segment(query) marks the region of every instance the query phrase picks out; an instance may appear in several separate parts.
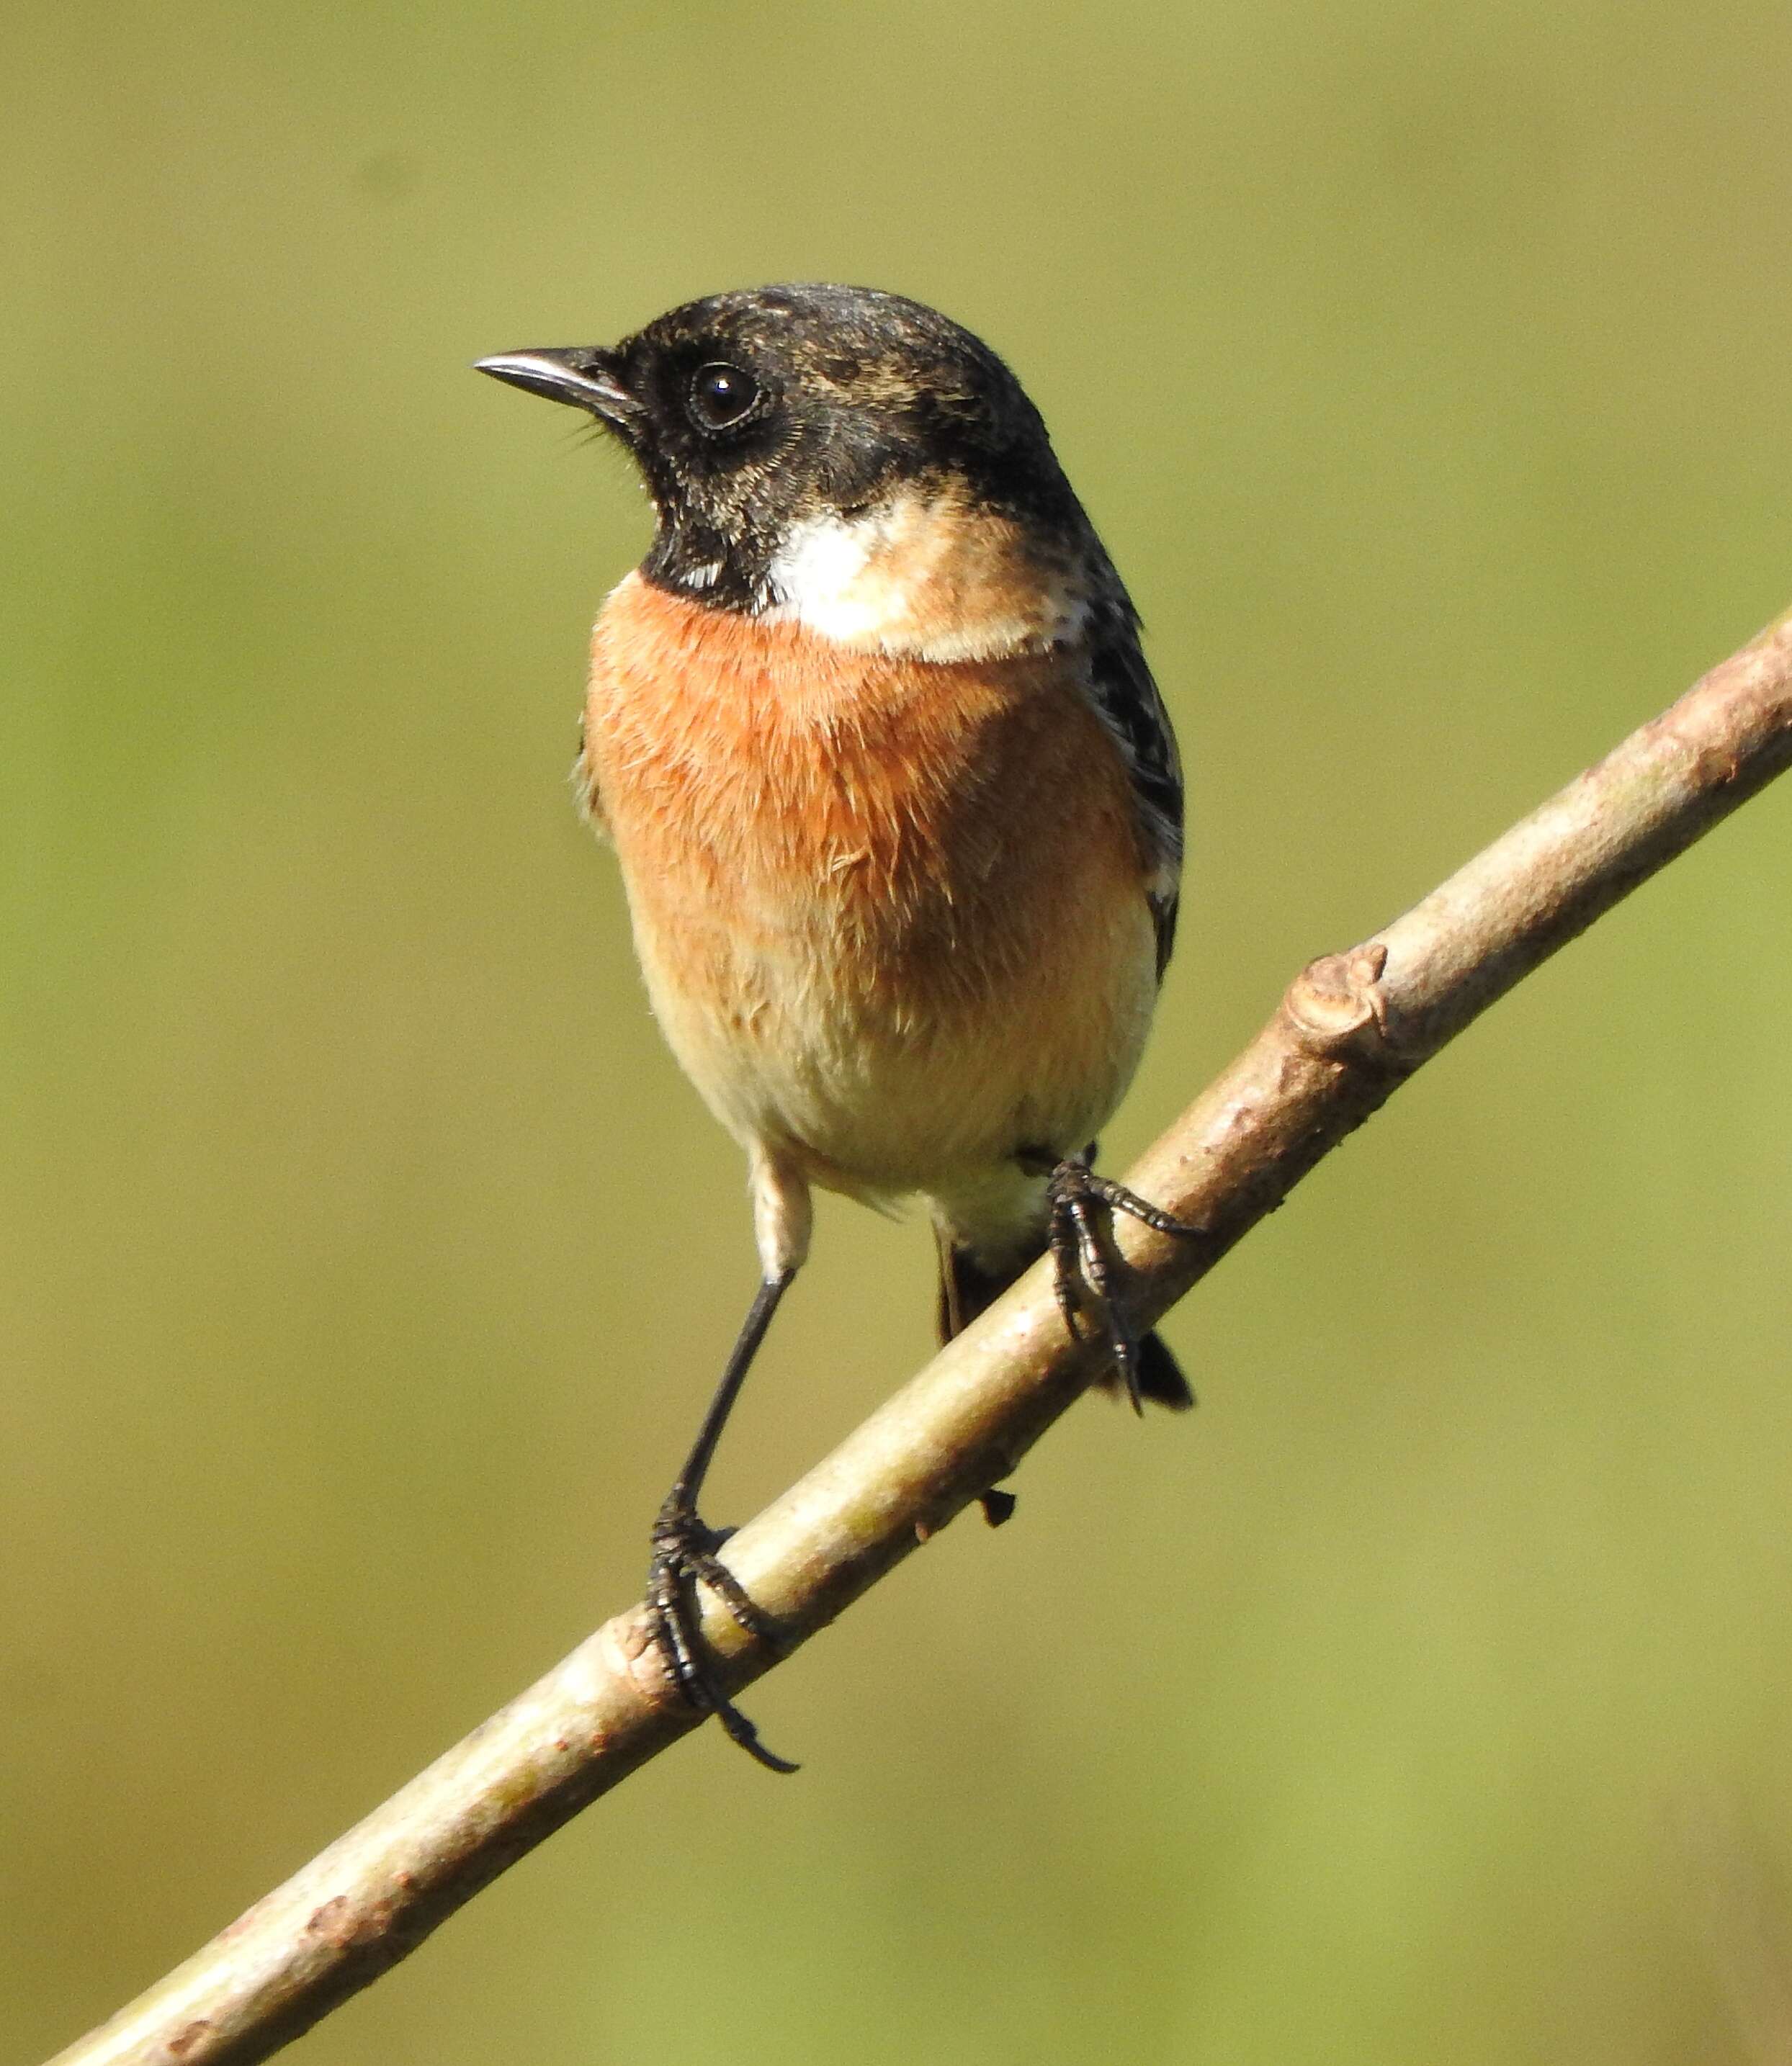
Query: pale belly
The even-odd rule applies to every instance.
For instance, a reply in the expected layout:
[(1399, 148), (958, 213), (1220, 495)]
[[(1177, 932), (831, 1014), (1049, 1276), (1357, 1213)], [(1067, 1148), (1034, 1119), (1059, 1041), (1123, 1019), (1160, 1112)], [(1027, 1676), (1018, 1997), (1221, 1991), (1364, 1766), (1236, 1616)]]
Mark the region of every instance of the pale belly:
[(1154, 936), (1145, 902), (1136, 890), (1101, 914), (1062, 910), (1054, 930), (999, 938), (995, 925), (926, 943), (896, 938), (885, 953), (867, 941), (863, 909), (844, 912), (824, 885), (773, 922), (746, 885), (731, 909), (670, 922), (648, 885), (630, 880), (638, 946), (653, 1007), (671, 1047), (718, 1118), (744, 1145), (770, 1147), (821, 1185), (878, 1200), (917, 1192), (942, 1198), (979, 1185), (1024, 1148), (1070, 1153), (1090, 1140), (1117, 1104), (1139, 1060), (1155, 995)]

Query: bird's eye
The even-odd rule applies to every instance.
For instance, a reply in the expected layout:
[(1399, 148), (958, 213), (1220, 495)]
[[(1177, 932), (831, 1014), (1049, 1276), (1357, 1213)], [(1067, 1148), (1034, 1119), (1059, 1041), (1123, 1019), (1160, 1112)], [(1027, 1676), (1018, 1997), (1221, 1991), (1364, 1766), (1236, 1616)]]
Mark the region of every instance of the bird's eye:
[(732, 365), (714, 362), (699, 368), (691, 381), (688, 399), (691, 413), (699, 427), (707, 431), (721, 431), (740, 423), (752, 411), (760, 396), (760, 387), (749, 374)]

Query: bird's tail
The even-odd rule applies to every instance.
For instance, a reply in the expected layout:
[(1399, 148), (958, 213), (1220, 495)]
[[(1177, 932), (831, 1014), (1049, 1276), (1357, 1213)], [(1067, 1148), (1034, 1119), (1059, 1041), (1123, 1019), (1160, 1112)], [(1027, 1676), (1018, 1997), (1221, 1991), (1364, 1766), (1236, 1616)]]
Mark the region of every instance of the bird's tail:
[[(985, 1310), (1044, 1252), (1044, 1243), (1002, 1270), (988, 1270), (943, 1229), (936, 1229), (940, 1268), (938, 1324), (941, 1343), (949, 1341)], [(1136, 1353), (1140, 1390), (1142, 1397), (1175, 1411), (1186, 1410), (1194, 1404), (1193, 1392), (1173, 1355), (1158, 1332), (1151, 1331), (1138, 1343)], [(1111, 1370), (1094, 1381), (1098, 1387), (1121, 1396), (1118, 1373)]]

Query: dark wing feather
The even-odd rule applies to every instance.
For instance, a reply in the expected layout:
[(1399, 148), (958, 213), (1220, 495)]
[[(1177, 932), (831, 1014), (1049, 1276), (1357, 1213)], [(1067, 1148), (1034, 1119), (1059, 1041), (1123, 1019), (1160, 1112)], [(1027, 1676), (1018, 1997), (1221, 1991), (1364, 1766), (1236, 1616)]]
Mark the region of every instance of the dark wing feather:
[(569, 776), (578, 814), (601, 838), (607, 841), (610, 835), (594, 767), (586, 751), (585, 722), (582, 715), (579, 727), (579, 747)]
[(1184, 787), (1177, 743), (1163, 702), (1142, 654), (1137, 614), (1115, 578), (1113, 588), (1092, 610), (1089, 633), (1089, 688), (1097, 712), (1122, 755), (1132, 786), (1137, 824), (1147, 866), (1146, 893), (1158, 931), (1158, 974), (1161, 980), (1175, 939), (1183, 845)]

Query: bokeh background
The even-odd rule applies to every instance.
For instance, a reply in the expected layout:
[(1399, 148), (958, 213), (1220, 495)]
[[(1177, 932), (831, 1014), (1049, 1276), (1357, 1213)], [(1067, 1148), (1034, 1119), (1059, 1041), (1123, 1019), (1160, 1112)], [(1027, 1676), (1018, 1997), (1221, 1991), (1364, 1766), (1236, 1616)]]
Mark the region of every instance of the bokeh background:
[[(588, 618), (646, 543), (645, 508), (621, 460), (467, 364), (509, 346), (608, 338), (695, 293), (780, 277), (871, 280), (942, 304), (1012, 358), (1137, 594), (1192, 770), (1190, 901), (1153, 1051), (1107, 1149), (1118, 1168), (1255, 1027), (1295, 968), (1382, 922), (1792, 600), (1787, 10), (1562, 0), (848, 4), (98, 6), (10, 10), (0, 38), (0, 2055), (34, 2061), (152, 1980), (561, 1654), (639, 1583), (646, 1528), (752, 1282), (739, 1162), (663, 1052), (638, 987), (612, 867), (574, 823), (566, 788)], [(1203, 1404), (1178, 1424), (1081, 1408), (1024, 1467), (1015, 1525), (955, 1527), (752, 1699), (800, 1779), (773, 1782), (706, 1731), (571, 1827), (299, 2049), (312, 2064), (678, 2060), (1361, 2064), (1779, 2060), (1792, 2044), (1792, 1304), (1791, 793), (1770, 792), (1499, 1008), (1325, 1168), (1170, 1323)], [(927, 1353), (929, 1242), (836, 1203), (723, 1456), (713, 1509), (738, 1517), (784, 1485)]]

